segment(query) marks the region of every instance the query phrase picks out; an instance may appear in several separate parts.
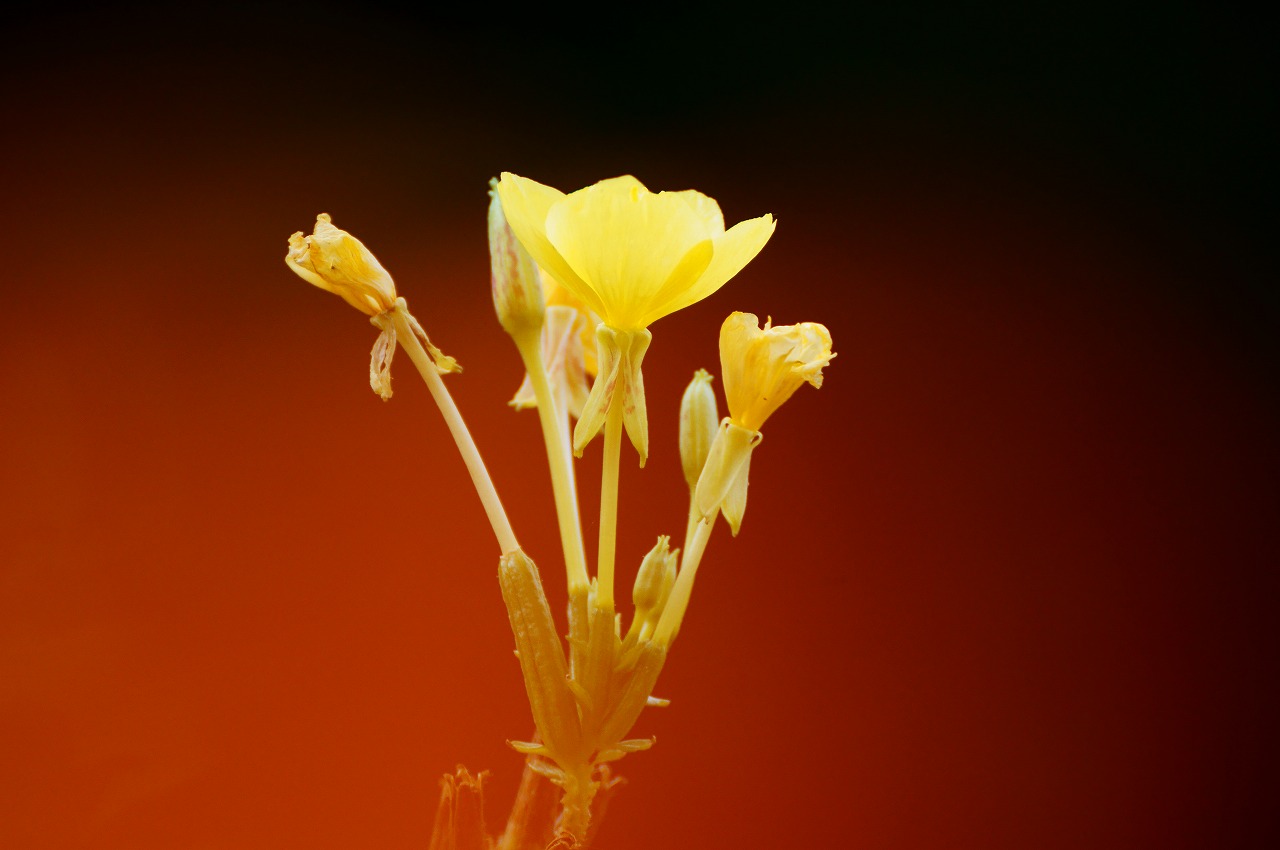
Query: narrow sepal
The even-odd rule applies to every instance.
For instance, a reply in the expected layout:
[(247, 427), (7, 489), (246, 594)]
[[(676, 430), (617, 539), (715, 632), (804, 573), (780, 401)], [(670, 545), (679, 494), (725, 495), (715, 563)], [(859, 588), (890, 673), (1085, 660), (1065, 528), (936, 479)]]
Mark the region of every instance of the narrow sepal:
[(667, 651), (664, 646), (649, 642), (644, 645), (633, 669), (627, 679), (610, 716), (606, 721), (597, 740), (606, 748), (614, 748), (631, 729), (646, 705), (665, 662)]
[(575, 427), (573, 445), (575, 455), (580, 456), (585, 448), (604, 426), (608, 412), (613, 404), (622, 404), (624, 426), (632, 443), (640, 457), (640, 465), (644, 467), (648, 452), (647, 410), (641, 365), (652, 339), (648, 330), (619, 331), (602, 324), (596, 328), (598, 375), (584, 404), (581, 417)]
[[(716, 437), (713, 442), (695, 491), (695, 506), (703, 518), (713, 518), (733, 489), (739, 471), (748, 460), (752, 451), (762, 440), (763, 434), (742, 427), (725, 418), (721, 423)], [(745, 483), (742, 494), (745, 507)]]

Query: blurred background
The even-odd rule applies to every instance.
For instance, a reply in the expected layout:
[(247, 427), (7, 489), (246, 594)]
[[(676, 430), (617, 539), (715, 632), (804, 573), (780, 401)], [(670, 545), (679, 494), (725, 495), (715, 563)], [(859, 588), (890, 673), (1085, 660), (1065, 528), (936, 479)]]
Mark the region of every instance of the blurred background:
[[(838, 354), (820, 391), (804, 388), (767, 424), (742, 535), (715, 532), (685, 628), (657, 691), (673, 705), (640, 718), (657, 747), (619, 764), (628, 781), (609, 810), (599, 848), (1126, 848), (1261, 847), (1276, 829), (1269, 746), (1277, 506), (1274, 250), (1261, 250), (1275, 216), (1275, 89), (1263, 71), (1264, 27), (1208, 4), (1037, 4), (945, 9), (853, 7), (823, 17), (792, 3), (760, 14), (655, 7), (553, 25), (544, 9), (404, 14), (372, 5), (228, 3), (177, 10), (156, 4), (20, 4), (7, 15), (0, 78), (4, 311), (0, 311), (0, 846), (7, 848), (425, 848), (443, 772), (489, 769), (490, 826), (505, 818), (521, 766), (503, 741), (528, 737), (531, 722), (496, 581), (497, 548), (439, 416), (403, 354), (389, 404), (368, 390), (366, 360), (377, 333), (360, 314), (285, 270), (286, 237), (326, 211), (375, 250), (433, 339), (466, 368), (449, 382), (555, 604), (565, 586), (536, 416), (505, 407), (522, 378), (516, 353), (491, 316), (485, 225), (487, 180), (506, 169), (566, 190), (629, 172), (655, 190), (696, 188), (719, 200), (729, 222), (773, 212), (779, 229), (761, 255), (713, 298), (657, 323), (646, 369), (653, 448), (645, 471), (624, 453), (620, 559), (625, 583), (656, 535), (683, 529), (686, 497), (675, 444), (679, 395), (696, 367), (717, 371), (716, 329), (730, 310), (828, 325)], [(579, 464), (585, 527), (595, 532), (599, 444)]]

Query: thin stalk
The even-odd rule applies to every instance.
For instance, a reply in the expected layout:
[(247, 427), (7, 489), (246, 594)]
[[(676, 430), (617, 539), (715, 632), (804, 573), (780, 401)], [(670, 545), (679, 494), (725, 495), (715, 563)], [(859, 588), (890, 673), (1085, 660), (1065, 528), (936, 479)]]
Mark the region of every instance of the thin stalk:
[[(590, 591), (590, 583), (585, 583), (576, 586), (570, 581), (568, 595), (569, 599), (568, 608), (570, 659), (570, 675), (579, 682), (585, 669), (587, 647), (589, 640), (589, 625), (588, 602)], [(557, 412), (560, 416), (561, 453), (564, 458), (568, 472), (567, 477), (574, 507), (574, 519), (578, 519), (576, 480), (572, 459), (571, 422), (564, 384), (559, 384), (556, 394)], [(582, 547), (583, 539), (579, 523), (577, 534), (578, 545)], [(583, 572), (586, 573), (585, 554), (583, 554), (584, 566)]]
[(598, 549), (596, 607), (614, 611), (613, 585), (616, 545), (616, 528), (618, 500), (619, 469), (623, 423), (623, 400), (620, 393), (615, 395), (609, 406), (605, 427), (600, 508), (599, 545)]
[(701, 514), (697, 509), (695, 494), (697, 489), (691, 486), (690, 491), (690, 502), (685, 535), (683, 545), (686, 552), (691, 544), (695, 533), (697, 524), (701, 518)]
[(692, 539), (682, 557), (682, 562), (676, 580), (654, 633), (652, 642), (669, 647), (679, 629), (689, 603), (698, 567), (708, 542), (715, 519), (714, 514), (711, 518), (698, 524)]
[(576, 486), (569, 451), (567, 424), (558, 413), (563, 409), (563, 401), (559, 405), (552, 391), (541, 352), (540, 333), (521, 334), (515, 341), (531, 381), (536, 400), (552, 482), (560, 535), (570, 593), (588, 588), (589, 583), (577, 499)]
[(457, 407), (442, 380), (433, 362), (424, 349), (402, 311), (395, 310), (390, 313), (395, 327), (397, 340), (415, 364), (439, 408), (468, 470), (503, 554), (515, 551), (519, 546), (500, 499), (475, 444)]

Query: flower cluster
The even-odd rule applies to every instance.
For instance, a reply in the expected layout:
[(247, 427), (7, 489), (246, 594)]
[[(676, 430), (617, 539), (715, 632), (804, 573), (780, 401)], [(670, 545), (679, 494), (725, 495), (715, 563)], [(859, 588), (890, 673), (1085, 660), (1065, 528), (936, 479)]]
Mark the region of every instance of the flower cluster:
[[(594, 833), (603, 797), (612, 786), (609, 763), (653, 745), (653, 738), (629, 737), (644, 708), (667, 704), (652, 693), (685, 616), (716, 517), (722, 513), (736, 536), (745, 512), (750, 462), (765, 422), (804, 382), (819, 387), (832, 354), (830, 334), (820, 323), (774, 326), (749, 313), (731, 313), (720, 331), (721, 376), (729, 415), (720, 420), (711, 373), (699, 369), (685, 392), (679, 415), (679, 452), (690, 504), (682, 548), (664, 534), (635, 570), (629, 622), (615, 605), (616, 535), (619, 512), (618, 469), (624, 430), (644, 466), (649, 454), (648, 416), (642, 367), (657, 320), (712, 295), (756, 256), (775, 230), (772, 215), (749, 219), (726, 229), (718, 203), (697, 191), (651, 192), (632, 176), (608, 179), (569, 194), (506, 172), (492, 184), (489, 218), (492, 299), (499, 322), (515, 343), (526, 372), (511, 405), (538, 411), (553, 489), (568, 588), (568, 641), (561, 638), (536, 565), (520, 546), (483, 462), (439, 375), (459, 369), (426, 338), (388, 274), (363, 244), (320, 215), (312, 236), (291, 236), (286, 262), (297, 274), (362, 310), (382, 330), (371, 365), (371, 384), (385, 398), (390, 396), (390, 360), (397, 344), (405, 346), (445, 416), (493, 526), (500, 547), (499, 576), (537, 736), (510, 746), (526, 756), (526, 777), (501, 847), (586, 846)], [(467, 812), (481, 784), (463, 772), (449, 778), (433, 847), (485, 846), (488, 840)], [(593, 572), (580, 522), (574, 461), (603, 433), (598, 535)], [(536, 817), (539, 781), (560, 789), (553, 813)]]

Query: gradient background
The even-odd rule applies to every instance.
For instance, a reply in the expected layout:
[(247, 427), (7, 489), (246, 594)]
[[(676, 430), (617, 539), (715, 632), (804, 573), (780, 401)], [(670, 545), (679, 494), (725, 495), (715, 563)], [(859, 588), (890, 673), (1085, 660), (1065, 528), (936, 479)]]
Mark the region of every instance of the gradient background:
[[(394, 401), (383, 405), (365, 383), (374, 330), (340, 300), (309, 287), (282, 267), (286, 238), (324, 210), (374, 248), (435, 340), (467, 369), (450, 383), (553, 599), (564, 597), (537, 418), (504, 408), (522, 373), (490, 310), (484, 222), (487, 178), (508, 169), (567, 190), (629, 172), (655, 189), (695, 187), (718, 199), (731, 222), (772, 211), (780, 226), (763, 254), (714, 298), (658, 323), (646, 368), (653, 446), (649, 470), (624, 459), (620, 561), (634, 565), (658, 533), (682, 529), (685, 499), (675, 445), (677, 399), (695, 367), (717, 368), (716, 327), (730, 309), (828, 324), (839, 353), (820, 392), (805, 388), (768, 424), (742, 536), (717, 531), (681, 640), (657, 691), (673, 704), (640, 720), (659, 745), (620, 766), (630, 781), (609, 813), (600, 848), (1167, 848), (1264, 846), (1276, 823), (1270, 741), (1277, 483), (1273, 255), (1260, 247), (1273, 202), (1275, 92), (1262, 72), (1266, 28), (1192, 3), (862, 12), (816, 18), (789, 4), (762, 17), (648, 11), (623, 24), (461, 12), (431, 19), (314, 3), (204, 6), (182, 13), (136, 4), (86, 12), (25, 6), (7, 19), (0, 75), (5, 307), (0, 315), (0, 846), (7, 848), (425, 848), (441, 775), (458, 763), (490, 771), (494, 827), (511, 801), (521, 762), (503, 743), (531, 726), (495, 578), (496, 546), (439, 417), (402, 354)], [(599, 447), (580, 464), (586, 526), (594, 530)]]

